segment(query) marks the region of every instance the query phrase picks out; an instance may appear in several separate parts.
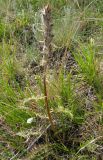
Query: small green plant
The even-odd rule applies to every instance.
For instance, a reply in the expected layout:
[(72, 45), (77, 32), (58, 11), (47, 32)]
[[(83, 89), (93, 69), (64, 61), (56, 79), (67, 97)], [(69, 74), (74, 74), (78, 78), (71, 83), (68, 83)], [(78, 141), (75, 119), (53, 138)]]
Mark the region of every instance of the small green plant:
[(87, 46), (80, 45), (80, 47), (77, 52), (78, 53), (74, 53), (75, 60), (76, 60), (80, 68), (80, 73), (83, 73), (84, 77), (87, 79), (90, 84), (92, 84), (96, 75), (96, 58), (95, 51), (91, 45), (85, 45)]
[(99, 88), (102, 88), (102, 75), (100, 74), (100, 70), (98, 70), (99, 66), (98, 59), (96, 55), (95, 49), (93, 45), (94, 44), (86, 44), (86, 46), (82, 45), (80, 45), (80, 47), (77, 51), (77, 53), (74, 53), (75, 60), (76, 60), (79, 66), (79, 71), (81, 75), (81, 72), (83, 77), (84, 75), (85, 80), (88, 81), (89, 84), (95, 88), (96, 92), (100, 94), (101, 96), (102, 94), (102, 90)]

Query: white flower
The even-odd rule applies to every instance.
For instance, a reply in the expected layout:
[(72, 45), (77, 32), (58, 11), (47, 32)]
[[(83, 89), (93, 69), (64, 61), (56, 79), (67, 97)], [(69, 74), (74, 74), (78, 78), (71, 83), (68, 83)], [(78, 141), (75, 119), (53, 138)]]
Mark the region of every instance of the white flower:
[(27, 123), (30, 124), (32, 123), (34, 119), (33, 118), (32, 116), (31, 118), (27, 119)]

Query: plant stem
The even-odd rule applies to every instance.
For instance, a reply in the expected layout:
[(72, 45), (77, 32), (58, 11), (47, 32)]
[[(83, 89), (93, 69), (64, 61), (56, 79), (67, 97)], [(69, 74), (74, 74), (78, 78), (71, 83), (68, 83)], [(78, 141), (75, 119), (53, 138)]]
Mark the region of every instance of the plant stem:
[(43, 54), (43, 60), (42, 64), (44, 69), (44, 74), (43, 79), (44, 87), (45, 103), (45, 108), (47, 112), (48, 117), (52, 128), (54, 131), (54, 125), (51, 114), (48, 102), (47, 86), (46, 77), (47, 71), (48, 61), (48, 57), (51, 53), (51, 46), (52, 36), (51, 32), (52, 30), (51, 15), (51, 9), (49, 5), (45, 6), (45, 7), (43, 11), (43, 17), (44, 33), (44, 39)]

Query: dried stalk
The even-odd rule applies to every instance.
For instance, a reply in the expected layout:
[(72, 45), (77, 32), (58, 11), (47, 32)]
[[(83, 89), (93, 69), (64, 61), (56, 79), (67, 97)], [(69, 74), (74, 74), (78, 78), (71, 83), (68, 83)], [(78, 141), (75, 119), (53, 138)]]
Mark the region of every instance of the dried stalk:
[(43, 17), (42, 17), (44, 29), (44, 41), (43, 52), (43, 56), (42, 65), (44, 69), (44, 74), (43, 79), (44, 87), (45, 103), (45, 108), (47, 112), (50, 123), (53, 130), (54, 130), (54, 125), (51, 114), (50, 109), (48, 104), (48, 100), (47, 87), (46, 77), (48, 64), (48, 58), (51, 53), (52, 48), (51, 45), (52, 38), (53, 36), (51, 32), (52, 32), (52, 28), (51, 17), (51, 9), (49, 5), (45, 6), (45, 7), (43, 11)]

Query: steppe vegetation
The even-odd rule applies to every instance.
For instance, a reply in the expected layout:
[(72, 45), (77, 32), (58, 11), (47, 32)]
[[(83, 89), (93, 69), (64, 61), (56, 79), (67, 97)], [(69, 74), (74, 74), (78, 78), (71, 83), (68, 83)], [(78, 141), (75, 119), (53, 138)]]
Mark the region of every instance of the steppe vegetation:
[[(90, 160), (103, 160), (103, 0), (0, 0), (0, 159), (3, 160)], [(46, 20), (43, 16), (45, 8), (48, 10), (49, 5), (50, 13), (49, 18)]]

